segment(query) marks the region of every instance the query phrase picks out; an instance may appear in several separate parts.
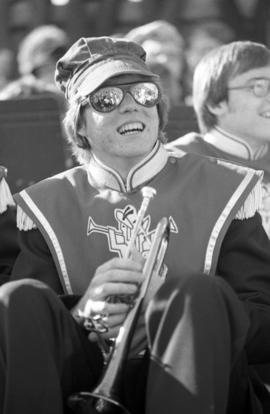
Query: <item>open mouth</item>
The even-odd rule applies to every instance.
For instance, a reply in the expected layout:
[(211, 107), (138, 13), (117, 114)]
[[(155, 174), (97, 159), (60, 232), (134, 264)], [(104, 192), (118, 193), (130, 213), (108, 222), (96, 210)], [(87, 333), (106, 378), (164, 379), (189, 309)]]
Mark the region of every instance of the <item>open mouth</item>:
[(140, 122), (133, 122), (135, 123), (131, 123), (125, 124), (118, 128), (118, 134), (119, 132), (121, 136), (128, 135), (140, 133), (144, 131), (145, 127), (146, 126), (142, 123)]

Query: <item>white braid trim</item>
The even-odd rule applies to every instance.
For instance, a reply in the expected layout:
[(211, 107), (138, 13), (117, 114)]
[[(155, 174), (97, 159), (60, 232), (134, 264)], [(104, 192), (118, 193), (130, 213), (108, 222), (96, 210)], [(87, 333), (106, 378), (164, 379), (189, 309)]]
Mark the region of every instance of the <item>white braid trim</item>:
[(0, 214), (1, 214), (7, 210), (8, 206), (15, 206), (15, 202), (14, 201), (9, 187), (4, 177), (3, 177), (0, 182)]
[(165, 144), (165, 148), (169, 156), (172, 156), (179, 159), (186, 155), (187, 153), (181, 149), (180, 149), (176, 147), (170, 147), (166, 145)]
[(244, 203), (240, 209), (237, 213), (235, 218), (240, 220), (247, 219), (254, 216), (256, 212), (257, 211), (261, 208), (262, 202), (262, 188), (261, 181), (259, 181), (248, 196)]
[(19, 230), (23, 230), (26, 231), (31, 230), (37, 228), (36, 224), (35, 224), (29, 216), (24, 212), (20, 206), (18, 206), (17, 209), (17, 226)]

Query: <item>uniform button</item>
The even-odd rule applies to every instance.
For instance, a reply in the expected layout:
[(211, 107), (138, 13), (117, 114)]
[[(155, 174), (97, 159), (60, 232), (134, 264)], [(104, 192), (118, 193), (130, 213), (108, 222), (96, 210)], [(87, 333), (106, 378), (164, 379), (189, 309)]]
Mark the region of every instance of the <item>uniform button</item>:
[(176, 158), (174, 157), (170, 157), (170, 163), (175, 164), (176, 162)]

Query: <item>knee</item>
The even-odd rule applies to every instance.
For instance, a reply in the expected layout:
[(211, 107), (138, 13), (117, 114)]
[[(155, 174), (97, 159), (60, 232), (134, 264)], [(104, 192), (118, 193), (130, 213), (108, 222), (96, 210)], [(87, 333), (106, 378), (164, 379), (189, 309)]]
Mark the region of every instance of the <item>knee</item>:
[(48, 286), (41, 282), (33, 279), (21, 279), (23, 280), (9, 282), (5, 284), (0, 287), (0, 303), (6, 306), (11, 306), (14, 304), (30, 304), (34, 302), (42, 296), (50, 294), (50, 290)]
[(193, 297), (197, 300), (207, 300), (209, 296), (219, 292), (219, 291), (224, 289), (225, 282), (221, 280), (217, 277), (208, 276), (203, 274), (192, 274), (190, 275), (182, 275), (178, 278), (172, 278), (167, 280), (161, 288), (158, 293), (157, 298), (166, 299), (164, 298), (174, 297), (176, 301), (177, 297), (183, 298), (188, 296), (189, 298), (193, 298)]
[(162, 317), (169, 314), (173, 314), (176, 318), (180, 318), (184, 314), (191, 313), (192, 315), (205, 313), (217, 315), (217, 314), (227, 303), (231, 303), (234, 307), (239, 305), (239, 301), (232, 289), (222, 278), (214, 276), (209, 276), (202, 274), (198, 274), (194, 275), (187, 275), (172, 279), (165, 282), (149, 305), (147, 311), (148, 318), (152, 314), (159, 315)]

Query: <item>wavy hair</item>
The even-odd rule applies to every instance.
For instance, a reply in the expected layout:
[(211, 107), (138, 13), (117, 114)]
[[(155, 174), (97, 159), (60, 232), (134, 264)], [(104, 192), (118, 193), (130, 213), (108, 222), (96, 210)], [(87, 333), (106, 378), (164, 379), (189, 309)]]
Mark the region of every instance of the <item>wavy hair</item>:
[[(84, 164), (90, 161), (91, 155), (91, 147), (89, 141), (87, 137), (83, 136), (78, 132), (81, 126), (82, 115), (84, 108), (83, 100), (71, 102), (69, 107), (64, 118), (63, 122), (66, 133), (66, 139), (70, 147), (72, 154), (79, 164)], [(158, 114), (159, 118), (159, 129), (158, 138), (161, 142), (165, 143), (167, 140), (166, 135), (164, 131), (168, 121), (169, 101), (163, 90), (161, 83), (157, 82), (161, 92), (161, 96), (159, 101), (157, 105)]]

